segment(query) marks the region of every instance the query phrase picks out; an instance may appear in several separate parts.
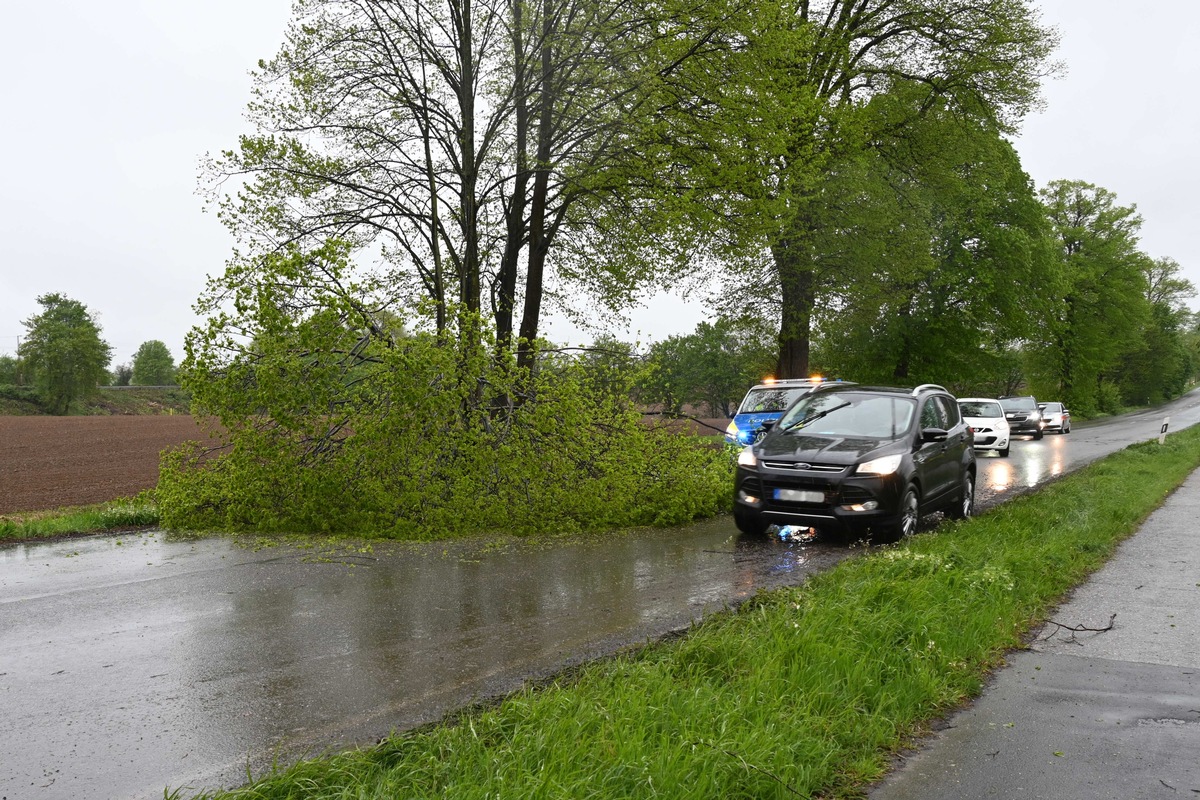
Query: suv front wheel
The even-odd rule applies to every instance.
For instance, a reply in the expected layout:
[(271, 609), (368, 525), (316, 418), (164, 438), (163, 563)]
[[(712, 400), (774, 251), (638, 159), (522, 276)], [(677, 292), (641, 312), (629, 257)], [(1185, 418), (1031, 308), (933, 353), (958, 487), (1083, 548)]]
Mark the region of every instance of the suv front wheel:
[(900, 506), (900, 515), (894, 524), (881, 528), (873, 537), (878, 541), (886, 543), (897, 542), (915, 533), (920, 516), (920, 503), (918, 493), (915, 485), (910, 484), (905, 493)]
[(960, 490), (955, 502), (946, 512), (949, 517), (955, 519), (966, 519), (972, 517), (974, 509), (975, 489), (974, 477), (969, 471), (964, 473), (961, 483)]
[(761, 536), (766, 532), (767, 526), (762, 519), (758, 512), (739, 507), (735, 507), (733, 513), (735, 524), (738, 530), (745, 534), (756, 536)]

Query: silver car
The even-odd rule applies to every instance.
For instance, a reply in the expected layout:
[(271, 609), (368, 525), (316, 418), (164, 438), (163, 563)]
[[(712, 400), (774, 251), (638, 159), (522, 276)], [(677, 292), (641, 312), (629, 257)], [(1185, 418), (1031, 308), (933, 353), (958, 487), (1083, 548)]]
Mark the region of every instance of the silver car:
[(1063, 434), (1069, 433), (1071, 429), (1071, 418), (1069, 410), (1060, 402), (1038, 403), (1043, 421), (1043, 431), (1047, 433), (1056, 432)]

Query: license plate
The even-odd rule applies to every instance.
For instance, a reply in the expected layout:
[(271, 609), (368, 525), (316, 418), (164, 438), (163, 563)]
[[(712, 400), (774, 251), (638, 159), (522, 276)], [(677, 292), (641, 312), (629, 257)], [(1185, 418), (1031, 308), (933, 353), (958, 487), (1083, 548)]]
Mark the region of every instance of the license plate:
[(774, 499), (778, 500), (794, 502), (819, 503), (824, 501), (824, 493), (817, 491), (786, 489), (778, 488), (774, 490)]

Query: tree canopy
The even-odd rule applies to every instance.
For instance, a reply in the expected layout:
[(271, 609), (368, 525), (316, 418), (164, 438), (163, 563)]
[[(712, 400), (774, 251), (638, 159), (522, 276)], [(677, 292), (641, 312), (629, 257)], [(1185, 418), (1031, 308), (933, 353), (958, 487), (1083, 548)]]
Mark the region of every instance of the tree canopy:
[(130, 380), (131, 385), (153, 386), (158, 385), (172, 385), (175, 381), (175, 363), (167, 347), (161, 340), (150, 340), (141, 344), (133, 359)]
[[(357, 270), (341, 292), (364, 312), (429, 305), (437, 331), (449, 329), (448, 309), (491, 317), (500, 347), (538, 338), (546, 304), (566, 299), (562, 281), (613, 304), (647, 279), (647, 263), (660, 278), (665, 259), (626, 258), (618, 269), (587, 256), (605, 245), (604, 220), (625, 220), (651, 181), (622, 167), (638, 149), (642, 121), (685, 103), (665, 101), (657, 86), (704, 43), (696, 12), (678, 0), (649, 6), (630, 0), (546, 0), (536, 3), (442, 1), (418, 5), (377, 0), (300, 0), (283, 47), (274, 59), (260, 63), (251, 117), (256, 130), (210, 163), (208, 174), (221, 201), (221, 216), (243, 243), (224, 282), (263, 280), (256, 261), (285, 250), (317, 254), (335, 241), (348, 249), (350, 266), (369, 259), (377, 268)], [(622, 250), (669, 252), (669, 242), (644, 234), (639, 245)], [(241, 178), (236, 196), (220, 196), (227, 178)]]
[(107, 367), (111, 359), (111, 347), (100, 338), (101, 329), (83, 304), (57, 293), (38, 296), (37, 301), (44, 311), (22, 322), (27, 330), (27, 336), (21, 343), (18, 353), (51, 413), (66, 414), (72, 401), (93, 394), (100, 382), (107, 379)]
[[(693, 187), (687, 198), (694, 206), (684, 210), (702, 229), (723, 225), (730, 248), (747, 254), (730, 280), (736, 290), (725, 295), (734, 303), (768, 302), (778, 313), (779, 377), (804, 377), (810, 370), (810, 344), (815, 316), (829, 306), (840, 260), (821, 230), (832, 223), (822, 212), (829, 184), (853, 169), (864, 155), (888, 147), (918, 120), (934, 112), (943, 116), (943, 131), (953, 120), (1006, 132), (1037, 102), (1038, 83), (1051, 67), (1047, 60), (1057, 41), (1053, 32), (1041, 26), (1029, 0), (871, 0), (763, 0), (731, 22), (736, 28), (718, 79), (705, 84), (705, 109), (679, 137), (696, 145), (681, 163), (681, 179)], [(897, 99), (881, 113), (880, 100)]]

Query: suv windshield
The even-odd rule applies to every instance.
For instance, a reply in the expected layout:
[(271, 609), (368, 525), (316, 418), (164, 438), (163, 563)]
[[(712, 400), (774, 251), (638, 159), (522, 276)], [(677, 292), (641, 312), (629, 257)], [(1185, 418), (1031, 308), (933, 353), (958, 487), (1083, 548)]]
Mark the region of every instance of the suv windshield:
[(800, 401), (780, 420), (776, 430), (795, 430), (810, 434), (879, 439), (894, 439), (908, 433), (915, 415), (916, 404), (913, 398), (901, 395), (859, 394), (845, 392), (812, 395)]
[(810, 390), (812, 386), (776, 386), (752, 389), (746, 396), (738, 410), (738, 414), (770, 412), (782, 412), (800, 396)]
[(999, 403), (995, 402), (973, 401), (959, 401), (960, 410), (963, 415), (968, 417), (987, 418), (1000, 417), (1004, 415)]

